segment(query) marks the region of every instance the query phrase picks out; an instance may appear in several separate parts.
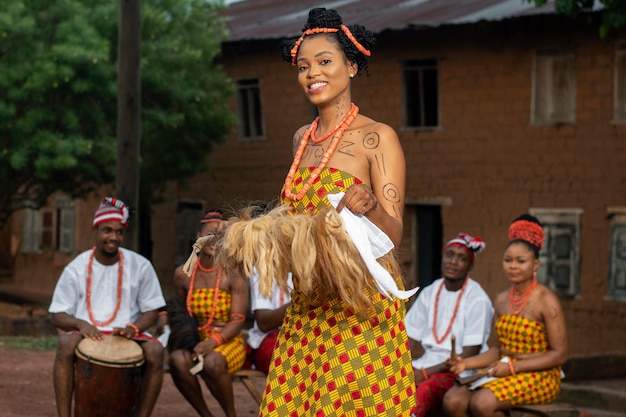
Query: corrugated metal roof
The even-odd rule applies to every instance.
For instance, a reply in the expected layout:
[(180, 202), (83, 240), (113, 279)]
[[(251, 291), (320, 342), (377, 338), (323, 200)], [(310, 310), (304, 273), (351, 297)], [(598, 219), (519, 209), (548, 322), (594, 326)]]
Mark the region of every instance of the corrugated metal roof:
[(339, 0), (323, 2), (312, 0), (248, 0), (229, 4), (227, 11), (229, 34), (228, 41), (235, 41), (255, 39), (273, 39), (298, 36), (311, 8), (318, 7), (334, 8), (338, 11), (347, 25), (358, 23), (376, 33), (389, 29), (401, 29), (427, 27), (435, 27), (447, 24), (460, 24), (473, 23), (482, 20), (498, 20), (542, 13), (554, 13), (554, 0), (550, 0), (542, 8), (537, 8), (532, 1), (524, 0)]

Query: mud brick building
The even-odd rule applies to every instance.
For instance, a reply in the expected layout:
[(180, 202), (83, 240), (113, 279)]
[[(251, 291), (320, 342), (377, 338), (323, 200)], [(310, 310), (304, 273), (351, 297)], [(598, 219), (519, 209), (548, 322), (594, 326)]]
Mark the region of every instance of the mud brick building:
[[(221, 63), (238, 89), (231, 108), (240, 116), (237, 130), (207, 158), (209, 172), (192, 180), (187, 188), (170, 187), (167, 201), (154, 207), (152, 230), (154, 242), (152, 258), (167, 292), (174, 267), (187, 256), (198, 216), (207, 207), (230, 206), (247, 201), (276, 199), (291, 161), (293, 131), (314, 118), (314, 111), (297, 85), (295, 69), (281, 59), (280, 39), (298, 36), (309, 8), (320, 5), (337, 8), (347, 24), (360, 23), (377, 33), (368, 75), (353, 79), (353, 99), (363, 113), (397, 130), (407, 158), (407, 180), (404, 241), (399, 251), (409, 285), (426, 285), (437, 277), (442, 243), (460, 231), (484, 237), (488, 249), (480, 254), (472, 274), (492, 296), (509, 286), (500, 266), (510, 220), (527, 211), (543, 220), (547, 234), (539, 277), (560, 295), (567, 318), (571, 354), (624, 352), (626, 336), (626, 32), (613, 33), (603, 40), (598, 34), (599, 16), (594, 12), (577, 21), (554, 15), (552, 3), (541, 9), (520, 1), (386, 1), (370, 0), (333, 2), (257, 0), (230, 4), (228, 11), (230, 37), (223, 45)], [(52, 288), (64, 264), (91, 244), (88, 226), (96, 201), (73, 201), (57, 195), (42, 211), (18, 213), (5, 235), (11, 244), (0, 247), (10, 258), (13, 284)], [(56, 230), (68, 231), (63, 244), (42, 249), (46, 218)], [(23, 235), (30, 221), (36, 233)], [(72, 227), (59, 227), (64, 221)]]

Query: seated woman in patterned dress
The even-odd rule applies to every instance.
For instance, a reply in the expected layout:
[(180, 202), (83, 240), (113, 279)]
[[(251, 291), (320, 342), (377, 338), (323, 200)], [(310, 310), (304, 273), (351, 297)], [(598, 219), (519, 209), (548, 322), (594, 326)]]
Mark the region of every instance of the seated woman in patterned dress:
[(469, 416), (478, 417), (505, 416), (505, 411), (517, 406), (532, 404), (543, 404), (552, 402), (560, 391), (561, 367), (568, 358), (568, 344), (565, 318), (558, 297), (545, 286), (538, 283), (535, 276), (539, 266), (539, 253), (544, 241), (544, 232), (538, 220), (530, 215), (522, 215), (513, 222), (509, 229), (509, 241), (503, 259), (503, 269), (513, 287), (497, 295), (495, 302), (495, 330), (498, 336), (498, 343), (483, 354), (465, 359), (459, 357), (451, 366), (452, 372), (459, 373), (466, 369), (486, 368), (486, 374), (495, 378), (477, 387), (455, 386), (444, 397), (444, 409), (447, 415), (453, 417)]
[[(175, 272), (174, 281), (177, 299), (184, 300), (182, 308), (176, 308), (177, 304), (170, 301), (168, 308), (169, 324), (172, 329), (168, 344), (170, 355), (169, 363), (171, 375), (176, 386), (201, 417), (213, 416), (208, 409), (203, 397), (201, 387), (196, 374), (200, 376), (219, 403), (228, 417), (235, 417), (235, 412), (231, 374), (240, 369), (245, 361), (245, 343), (241, 334), (248, 305), (248, 280), (242, 276), (239, 270), (227, 270), (215, 264), (216, 244), (225, 224), (222, 210), (216, 209), (207, 212), (201, 222), (193, 254), (185, 265), (178, 267)], [(195, 371), (190, 372), (196, 366)]]

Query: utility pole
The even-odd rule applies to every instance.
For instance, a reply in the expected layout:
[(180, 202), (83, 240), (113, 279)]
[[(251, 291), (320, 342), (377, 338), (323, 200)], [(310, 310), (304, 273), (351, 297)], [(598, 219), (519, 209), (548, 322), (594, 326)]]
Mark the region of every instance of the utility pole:
[(119, 0), (118, 35), (118, 89), (117, 112), (117, 153), (116, 176), (116, 197), (131, 204), (136, 209), (134, 219), (130, 222), (125, 241), (125, 246), (133, 250), (138, 251), (139, 215), (139, 185), (140, 171), (139, 166), (141, 127), (141, 121), (140, 112), (141, 108), (140, 69), (141, 43), (141, 0)]

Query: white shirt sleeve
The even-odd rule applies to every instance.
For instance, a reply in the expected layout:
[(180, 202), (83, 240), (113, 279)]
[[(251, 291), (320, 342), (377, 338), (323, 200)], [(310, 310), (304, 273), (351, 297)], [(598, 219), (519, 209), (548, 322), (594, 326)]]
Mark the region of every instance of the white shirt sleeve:
[(255, 272), (250, 279), (250, 284), (251, 303), (250, 305), (252, 313), (253, 311), (261, 309), (273, 309), (272, 298), (261, 296), (259, 289), (259, 277), (255, 270)]
[(51, 303), (48, 310), (51, 314), (60, 313), (65, 313), (76, 317), (76, 308), (80, 298), (80, 293), (78, 277), (82, 275), (79, 271), (80, 268), (86, 268), (86, 264), (83, 262), (84, 254), (80, 254), (72, 262), (65, 267), (55, 287)]
[(140, 313), (156, 310), (165, 306), (165, 302), (158, 277), (151, 263), (146, 258), (145, 261), (140, 268), (140, 286), (138, 294), (138, 305)]
[(421, 342), (423, 339), (425, 333), (430, 327), (428, 323), (429, 320), (428, 307), (432, 284), (429, 286), (424, 288), (419, 294), (414, 303), (406, 314), (405, 321), (406, 330), (408, 337), (416, 341)]
[[(250, 287), (251, 309), (252, 312), (263, 309), (273, 310), (278, 308), (290, 301), (290, 295), (287, 291), (283, 293), (283, 302), (281, 305), (281, 290), (275, 283), (272, 287), (272, 297), (265, 297), (259, 293), (259, 278), (256, 271), (250, 279)], [(288, 288), (291, 290), (293, 286), (291, 273), (289, 273), (288, 280)]]
[(470, 314), (464, 315), (465, 327), (463, 333), (463, 339), (462, 346), (480, 346), (484, 348), (489, 337), (491, 329), (494, 310), (491, 301), (479, 284), (474, 282), (475, 285), (471, 287), (471, 293), (467, 296), (468, 308), (465, 310)]
[[(284, 304), (290, 301), (290, 293), (283, 293), (282, 304), (281, 303), (280, 288), (274, 284), (272, 290), (272, 295), (270, 298), (262, 296), (259, 292), (259, 278), (256, 271), (250, 279), (250, 288), (251, 310), (252, 312), (263, 309), (274, 310), (280, 307)], [(258, 348), (267, 334), (259, 329), (257, 322), (255, 320), (253, 327), (249, 330), (247, 343), (254, 349)], [(289, 272), (288, 281), (288, 289), (293, 289), (292, 275)]]

